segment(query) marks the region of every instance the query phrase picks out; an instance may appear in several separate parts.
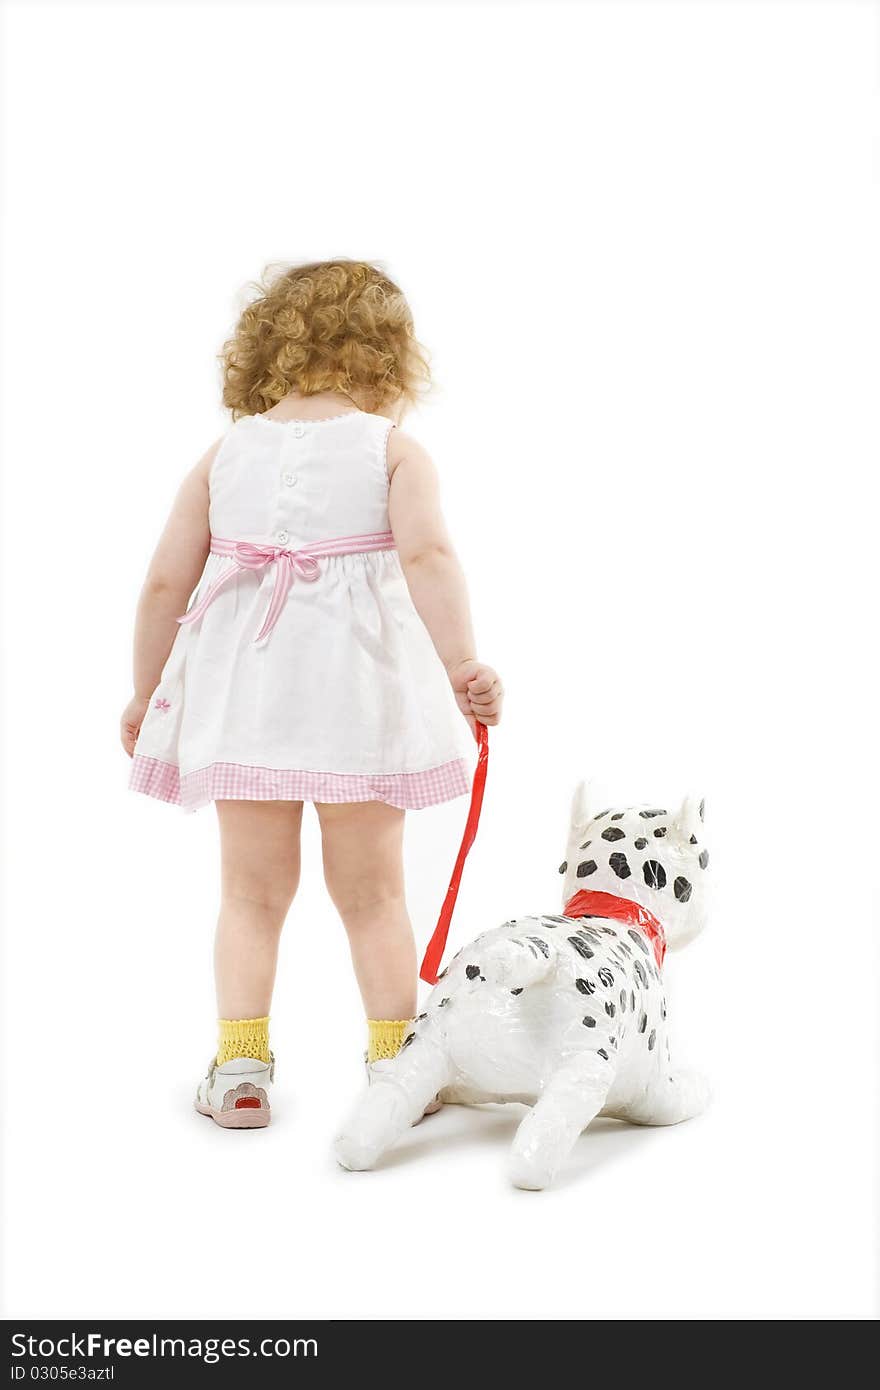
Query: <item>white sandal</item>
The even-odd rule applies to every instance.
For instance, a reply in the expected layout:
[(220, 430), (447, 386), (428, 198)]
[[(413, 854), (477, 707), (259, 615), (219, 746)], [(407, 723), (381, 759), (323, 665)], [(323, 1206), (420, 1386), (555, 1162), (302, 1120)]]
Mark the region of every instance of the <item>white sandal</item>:
[(219, 1066), (213, 1060), (205, 1078), (199, 1085), (195, 1102), (196, 1110), (224, 1128), (245, 1129), (267, 1127), (271, 1117), (269, 1094), (274, 1077), (275, 1062), (274, 1055), (270, 1054), (270, 1063), (264, 1063), (253, 1058), (242, 1057), (232, 1059)]

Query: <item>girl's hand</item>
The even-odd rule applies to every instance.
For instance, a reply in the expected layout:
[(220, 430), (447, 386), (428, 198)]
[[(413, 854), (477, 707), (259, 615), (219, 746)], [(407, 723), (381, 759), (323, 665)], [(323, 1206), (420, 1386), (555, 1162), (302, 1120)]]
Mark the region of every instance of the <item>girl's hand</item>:
[(122, 744), (127, 754), (132, 757), (141, 726), (149, 704), (149, 699), (133, 696), (123, 712), (120, 723), (120, 735)]
[(459, 708), (469, 721), (475, 721), (492, 726), (497, 725), (500, 720), (504, 694), (499, 676), (490, 666), (475, 660), (465, 660), (451, 668), (448, 674)]

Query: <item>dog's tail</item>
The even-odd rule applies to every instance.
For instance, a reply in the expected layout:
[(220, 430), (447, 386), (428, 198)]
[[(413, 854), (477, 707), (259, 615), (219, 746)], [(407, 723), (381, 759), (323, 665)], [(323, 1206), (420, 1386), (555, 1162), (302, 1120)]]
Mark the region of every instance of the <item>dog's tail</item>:
[(555, 965), (556, 952), (552, 943), (539, 936), (522, 935), (499, 938), (483, 951), (480, 964), (481, 972), (486, 980), (517, 993), (543, 979)]

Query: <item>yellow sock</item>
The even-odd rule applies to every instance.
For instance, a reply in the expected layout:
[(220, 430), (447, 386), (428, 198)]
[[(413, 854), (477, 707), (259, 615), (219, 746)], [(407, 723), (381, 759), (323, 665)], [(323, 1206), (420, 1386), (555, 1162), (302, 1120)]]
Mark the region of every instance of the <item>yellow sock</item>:
[(368, 1020), (368, 1042), (367, 1061), (372, 1062), (377, 1060), (394, 1058), (399, 1050), (412, 1021), (408, 1020)]
[(216, 1061), (219, 1066), (236, 1057), (250, 1057), (266, 1063), (270, 1062), (268, 1026), (269, 1017), (233, 1020), (219, 1019), (219, 1038)]

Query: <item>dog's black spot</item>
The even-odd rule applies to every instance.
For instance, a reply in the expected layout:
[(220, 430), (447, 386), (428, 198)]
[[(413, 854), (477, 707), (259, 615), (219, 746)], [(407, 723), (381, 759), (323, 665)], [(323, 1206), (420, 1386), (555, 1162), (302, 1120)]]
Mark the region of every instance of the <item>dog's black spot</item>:
[(705, 799), (702, 799), (699, 806), (699, 816), (701, 821), (704, 821), (705, 803)]
[(609, 865), (617, 876), (622, 879), (628, 878), (631, 873), (625, 854), (621, 852), (614, 852), (609, 859)]
[(591, 1016), (588, 1015), (583, 1017), (583, 1025), (588, 1028), (594, 1028), (596, 1025), (596, 1020)]
[(618, 1045), (618, 1041), (616, 1036), (611, 1036), (609, 1039), (610, 1046), (617, 1049)]
[(594, 993), (595, 989), (595, 984), (588, 979), (584, 978), (578, 978), (575, 982), (577, 988), (582, 994), (590, 995)]
[(627, 959), (632, 957), (632, 949), (629, 944), (621, 940), (619, 943), (619, 949), (626, 955)]
[(618, 827), (609, 825), (602, 833), (602, 838), (607, 841), (612, 842), (618, 841), (624, 838), (624, 832)]
[(664, 1021), (667, 1017), (667, 1007), (665, 997), (661, 1002), (661, 1017)]
[(599, 936), (592, 932), (579, 928), (578, 933), (584, 936), (584, 937), (592, 946), (600, 946), (604, 944)]
[(641, 933), (637, 930), (633, 928), (628, 928), (628, 934), (630, 937), (646, 955), (649, 953), (649, 949)]
[(697, 837), (693, 834), (691, 834), (689, 842), (693, 845), (697, 845), (698, 843)]
[(445, 997), (440, 1000), (438, 1007), (443, 1007), (447, 1005), (450, 1001), (449, 997)]
[(609, 1060), (609, 1055), (603, 1047), (598, 1050), (598, 1055), (604, 1058), (606, 1061)]
[(591, 840), (587, 840), (582, 844), (578, 847), (582, 850), (587, 848), (591, 844)]
[(647, 845), (647, 840), (643, 837), (639, 837), (635, 839), (634, 844), (636, 849), (640, 850), (644, 849)]
[(661, 889), (665, 886), (667, 881), (665, 867), (658, 861), (649, 859), (644, 862), (643, 869), (643, 875), (646, 885), (651, 888)]
[(647, 819), (668, 814), (665, 809), (647, 809), (639, 812), (640, 817)]
[(709, 862), (709, 855), (707, 850), (701, 850), (699, 857), (699, 864), (702, 869), (706, 869)]
[(597, 864), (594, 860), (590, 859), (579, 864), (576, 871), (576, 877), (581, 878), (588, 876), (595, 872), (597, 868)]
[(677, 900), (682, 902), (686, 902), (690, 899), (692, 892), (692, 885), (684, 876), (678, 876), (674, 882), (674, 893)]
[(598, 977), (604, 986), (611, 987), (614, 982), (614, 977), (612, 971), (606, 967), (601, 967), (598, 972)]
[(665, 837), (667, 833), (667, 826), (655, 828), (653, 832), (654, 837), (658, 838)]
[(612, 937), (616, 937), (617, 933), (614, 929), (608, 926), (603, 925), (600, 929), (604, 934)]
[(630, 1007), (633, 1012), (635, 1011), (635, 995), (633, 989), (630, 992)]
[(549, 958), (550, 953), (550, 949), (548, 944), (540, 938), (533, 936), (529, 936), (527, 940), (533, 943), (538, 948), (545, 958)]
[(418, 1022), (423, 1020), (427, 1017), (427, 1013), (423, 1012), (416, 1017), (415, 1022)]
[(627, 1004), (626, 999), (626, 991), (622, 989), (619, 994), (620, 1006), (622, 1012), (626, 1011)]
[(590, 959), (594, 956), (594, 952), (582, 936), (569, 936), (568, 941), (583, 958)]
[(438, 982), (447, 976), (449, 968), (447, 965), (440, 974), (437, 976)]
[(609, 813), (612, 808), (608, 808), (597, 814), (594, 818), (594, 820), (598, 820), (609, 814)]
[(640, 1034), (644, 1034), (647, 1026), (647, 1014), (643, 1012), (639, 1019), (638, 1030)]
[(625, 816), (625, 812), (617, 812), (612, 815), (611, 818), (612, 821), (616, 821), (621, 819)]
[(568, 866), (567, 861), (563, 861), (560, 865), (558, 870), (559, 874), (564, 875), (567, 871)]
[(554, 926), (567, 923), (570, 919), (556, 915), (550, 915), (548, 916), (542, 916), (540, 920), (543, 925), (547, 925)]
[(481, 975), (481, 968), (477, 965), (470, 964), (466, 968), (466, 975), (469, 980), (472, 980)]
[(616, 1013), (616, 1009), (615, 1004), (609, 1001), (606, 1001), (605, 1006), (605, 1010), (609, 1017), (614, 1017)]
[(633, 969), (639, 981), (643, 988), (649, 988), (649, 980), (640, 960), (636, 959), (633, 962)]
[(652, 1029), (649, 1035), (648, 1040), (648, 1049), (649, 1051), (653, 1050), (656, 1042), (656, 1030)]
[(402, 1051), (414, 1042), (416, 1036), (415, 1033), (409, 1033), (404, 1039), (399, 1050)]
[(523, 987), (519, 987), (510, 991), (512, 995), (516, 996), (521, 994), (523, 991)]

